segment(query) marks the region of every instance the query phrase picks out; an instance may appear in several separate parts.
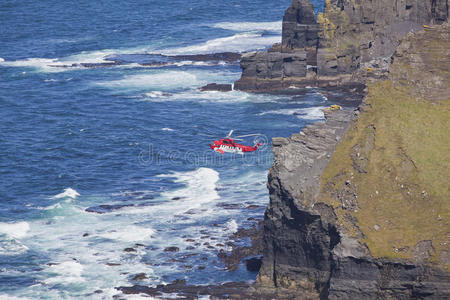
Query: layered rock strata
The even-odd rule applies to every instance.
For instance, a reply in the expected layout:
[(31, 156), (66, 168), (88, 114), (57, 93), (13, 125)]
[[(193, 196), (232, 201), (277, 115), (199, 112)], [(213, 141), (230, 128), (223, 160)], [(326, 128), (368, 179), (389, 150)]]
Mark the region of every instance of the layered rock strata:
[(326, 113), (326, 122), (307, 126), (301, 133), (293, 135), (289, 138), (273, 138), (274, 163), (269, 173), (268, 182), (270, 197), (270, 203), (265, 213), (264, 228), (264, 241), (263, 266), (259, 273), (258, 282), (260, 286), (297, 289), (319, 298), (318, 290), (322, 290), (328, 283), (332, 269), (330, 252), (341, 239), (333, 222), (336, 218), (330, 206), (313, 204), (320, 190), (320, 176), (326, 167), (335, 148), (347, 129), (350, 123), (357, 116), (357, 111), (347, 110)]
[(386, 76), (390, 64), (390, 60), (401, 39), (409, 32), (422, 29), (424, 25), (440, 24), (448, 20), (449, 10), (448, 0), (405, 0), (393, 1), (389, 0), (377, 1), (326, 0), (324, 11), (315, 18), (313, 7), (308, 0), (293, 0), (292, 4), (287, 10), (283, 19), (282, 44), (276, 44), (266, 52), (256, 52), (245, 54), (241, 58), (242, 78), (235, 83), (235, 89), (250, 91), (271, 91), (285, 89), (293, 85), (298, 87), (311, 86), (323, 87), (352, 84), (364, 84), (368, 78), (380, 79)]
[(307, 127), (300, 133), (287, 138), (277, 138), (273, 140), (274, 163), (269, 173), (268, 186), (270, 193), (270, 203), (265, 213), (263, 243), (263, 263), (256, 283), (261, 291), (284, 289), (297, 291), (298, 299), (310, 298), (335, 299), (450, 299), (450, 204), (448, 200), (448, 182), (450, 165), (446, 157), (450, 151), (448, 113), (450, 109), (449, 71), (450, 59), (450, 25), (446, 23), (428, 27), (406, 36), (394, 54), (387, 79), (369, 84), (367, 96), (359, 111), (337, 111), (326, 114), (326, 122)]

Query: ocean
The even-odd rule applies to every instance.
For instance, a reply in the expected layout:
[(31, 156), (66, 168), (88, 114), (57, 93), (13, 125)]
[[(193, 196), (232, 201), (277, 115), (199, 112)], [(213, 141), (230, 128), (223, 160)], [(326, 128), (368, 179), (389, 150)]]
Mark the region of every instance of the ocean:
[[(187, 59), (167, 62), (165, 55), (181, 55), (260, 50), (281, 41), (281, 20), (290, 0), (215, 1), (145, 0), (128, 1), (21, 1), (3, 0), (0, 6), (0, 299), (60, 299), (64, 298), (107, 299), (119, 294), (115, 287), (137, 284), (154, 285), (184, 279), (190, 284), (212, 284), (230, 281), (254, 281), (257, 274), (248, 271), (242, 263), (236, 271), (228, 271), (216, 255), (221, 250), (229, 251), (228, 238), (239, 228), (248, 228), (263, 216), (269, 197), (266, 185), (268, 171), (272, 163), (271, 138), (297, 133), (306, 125), (323, 119), (323, 108), (332, 104), (321, 91), (313, 88), (279, 95), (232, 92), (201, 92), (197, 88), (209, 83), (231, 83), (240, 77), (239, 63), (223, 61), (194, 61)], [(243, 155), (213, 153), (207, 144), (225, 136), (232, 128), (237, 135), (260, 134), (257, 138), (266, 144), (257, 151)], [(255, 139), (249, 136), (243, 143), (252, 145)], [(316, 1), (318, 12), (322, 1)], [(113, 60), (121, 63), (107, 65)]]

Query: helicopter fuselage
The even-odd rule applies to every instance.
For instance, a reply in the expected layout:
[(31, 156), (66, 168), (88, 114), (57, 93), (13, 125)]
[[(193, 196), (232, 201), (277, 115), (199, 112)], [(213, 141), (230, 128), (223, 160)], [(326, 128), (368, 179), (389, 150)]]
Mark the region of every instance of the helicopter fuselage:
[(252, 152), (257, 150), (259, 146), (257, 143), (254, 147), (240, 144), (234, 142), (233, 139), (229, 138), (224, 138), (226, 139), (222, 139), (214, 141), (213, 144), (210, 144), (211, 149), (222, 154), (226, 153), (224, 152), (231, 153), (235, 153), (243, 155), (245, 151), (246, 152)]

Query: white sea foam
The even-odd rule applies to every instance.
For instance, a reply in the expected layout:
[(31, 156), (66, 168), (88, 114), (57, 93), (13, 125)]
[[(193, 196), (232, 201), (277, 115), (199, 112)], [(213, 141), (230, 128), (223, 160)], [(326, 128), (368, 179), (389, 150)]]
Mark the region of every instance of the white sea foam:
[(9, 256), (14, 255), (18, 255), (26, 252), (30, 249), (29, 248), (18, 241), (14, 239), (8, 239), (0, 241), (0, 255), (7, 255)]
[(324, 115), (323, 110), (325, 107), (321, 106), (319, 107), (313, 107), (297, 109), (282, 109), (271, 111), (264, 112), (257, 114), (260, 115), (274, 114), (289, 115), (296, 115), (298, 118), (303, 119), (310, 120), (323, 119)]
[[(171, 94), (171, 97), (156, 97), (151, 94), (145, 96), (148, 96), (150, 101), (156, 101), (160, 102), (171, 101), (185, 101), (206, 102), (210, 102), (237, 103), (247, 102), (260, 103), (275, 102), (280, 99), (286, 98), (282, 96), (270, 95), (265, 95), (259, 94), (257, 95), (249, 93), (234, 90), (230, 92), (210, 91), (200, 92), (196, 89), (189, 89), (191, 90), (184, 91), (177, 93)], [(233, 80), (227, 81), (229, 82)]]
[[(27, 67), (36, 69), (38, 71), (47, 73), (67, 71), (68, 70), (73, 69), (73, 67), (67, 68), (63, 66), (72, 66), (72, 64), (87, 63), (108, 63), (108, 61), (104, 60), (105, 57), (112, 54), (117, 54), (120, 50), (104, 49), (106, 50), (92, 51), (84, 51), (78, 54), (62, 58), (29, 58), (13, 61), (6, 61), (0, 62), (0, 65), (6, 66), (17, 67)], [(77, 67), (82, 68), (81, 65)]]
[(273, 44), (281, 41), (281, 36), (264, 36), (260, 33), (245, 32), (247, 33), (241, 33), (228, 37), (214, 39), (198, 44), (190, 46), (168, 49), (162, 51), (163, 54), (168, 55), (194, 54), (228, 52), (243, 52), (253, 50), (258, 50), (263, 49)]
[(174, 182), (179, 183), (183, 183), (185, 187), (177, 190), (164, 193), (163, 195), (170, 199), (177, 197), (183, 198), (183, 202), (175, 204), (183, 208), (181, 209), (197, 207), (204, 203), (210, 202), (219, 199), (219, 196), (216, 190), (216, 185), (219, 180), (219, 173), (213, 169), (207, 168), (200, 168), (194, 171), (184, 172), (174, 172), (170, 174), (160, 175), (157, 177), (174, 178)]
[(277, 21), (275, 22), (222, 22), (214, 24), (212, 27), (216, 28), (220, 28), (228, 30), (243, 32), (248, 31), (264, 31), (281, 32), (282, 28), (282, 21)]
[(80, 195), (77, 191), (71, 188), (66, 188), (63, 192), (52, 197), (51, 198), (51, 199), (55, 199), (68, 198), (74, 199)]
[(123, 50), (113, 49), (102, 49), (104, 50), (90, 51), (83, 51), (80, 53), (65, 57), (57, 60), (59, 64), (64, 65), (68, 65), (76, 63), (105, 63), (110, 62), (103, 59), (109, 55), (117, 54), (121, 54)]
[(18, 297), (5, 294), (0, 294), (0, 299), (9, 300), (31, 300), (34, 298), (22, 297)]
[(115, 240), (119, 240), (127, 242), (132, 242), (149, 240), (154, 233), (154, 229), (138, 226), (133, 225), (129, 225), (120, 228), (99, 234), (97, 235), (104, 238), (106, 238)]
[(39, 208), (39, 209), (44, 210), (50, 210), (57, 209), (61, 209), (62, 207), (61, 203), (56, 203), (54, 204), (43, 208)]
[(157, 98), (164, 97), (165, 94), (161, 91), (154, 91), (146, 93), (145, 92), (145, 96), (152, 98)]
[(56, 59), (40, 58), (27, 58), (27, 59), (12, 61), (6, 61), (0, 62), (0, 65), (14, 67), (29, 67), (37, 69), (44, 72), (58, 72), (60, 68), (54, 68), (49, 66), (58, 62), (57, 61)]
[[(174, 88), (186, 88), (199, 85), (207, 81), (199, 79), (196, 74), (183, 71), (162, 71), (164, 72), (150, 73), (144, 73), (126, 76), (122, 79), (112, 81), (96, 83), (99, 85), (114, 88), (148, 89), (152, 88), (156, 88), (170, 90)], [(158, 96), (158, 93), (152, 93), (149, 97)]]
[[(144, 95), (150, 98), (158, 98), (163, 97), (165, 101), (169, 96), (172, 98), (174, 90), (181, 89), (192, 89), (198, 97), (197, 88), (213, 81), (220, 82), (237, 80), (236, 73), (227, 71), (215, 72), (208, 70), (193, 70), (188, 72), (179, 70), (166, 70), (150, 71), (147, 70), (137, 74), (125, 76), (119, 80), (97, 82), (96, 84), (102, 86), (115, 89), (119, 88), (124, 89), (141, 90), (139, 91), (154, 90), (145, 94)], [(166, 92), (170, 91), (170, 95)]]
[(86, 280), (82, 277), (84, 267), (78, 262), (71, 260), (73, 261), (67, 261), (53, 265), (49, 266), (46, 271), (54, 275), (44, 280), (44, 283), (49, 284), (67, 284), (78, 283)]
[(20, 222), (16, 223), (0, 223), (0, 234), (5, 234), (11, 237), (16, 238), (21, 238), (25, 237), (30, 229), (30, 227), (29, 223), (25, 222)]
[(237, 222), (233, 219), (229, 221), (226, 224), (226, 228), (232, 233), (236, 232), (238, 228), (238, 226)]
[(114, 288), (105, 288), (107, 289), (102, 289), (102, 293), (99, 295), (91, 297), (85, 298), (88, 299), (94, 300), (105, 299), (115, 299), (138, 300), (158, 300), (158, 298), (155, 298), (150, 296), (146, 294), (137, 294), (133, 295), (129, 294), (124, 294), (116, 289)]
[(320, 119), (324, 119), (324, 114), (323, 109), (326, 107), (321, 107), (323, 106), (319, 107), (314, 107), (301, 109), (297, 112), (297, 116), (302, 119), (313, 120)]
[[(224, 52), (242, 52), (263, 49), (281, 40), (281, 36), (271, 36), (263, 35), (263, 30), (278, 32), (280, 29), (280, 22), (240, 23), (228, 23), (226, 22), (213, 25), (214, 27), (227, 29), (240, 32), (232, 36), (214, 39), (195, 45), (165, 49), (156, 51), (152, 46), (146, 46), (127, 49), (107, 49), (92, 51), (85, 51), (69, 56), (61, 58), (29, 58), (12, 61), (6, 61), (0, 57), (0, 65), (15, 67), (26, 67), (33, 68), (41, 72), (61, 72), (70, 70), (74, 68), (72, 65), (76, 65), (77, 68), (84, 68), (80, 63), (88, 63), (92, 64), (101, 63), (112, 63), (104, 59), (108, 56), (113, 54), (154, 53), (161, 53), (167, 55), (198, 54)], [(208, 62), (203, 62), (181, 61), (172, 64), (180, 66), (189, 65), (215, 65), (214, 63)], [(136, 67), (141, 65), (133, 64), (118, 67)]]
[(174, 131), (174, 129), (170, 128), (169, 128), (165, 127), (167, 128), (163, 128), (160, 130), (167, 131)]
[[(30, 248), (44, 253), (48, 253), (51, 265), (42, 265), (45, 269), (39, 273), (40, 281), (44, 284), (31, 287), (24, 295), (48, 295), (48, 289), (62, 285), (73, 291), (77, 290), (75, 294), (63, 292), (64, 298), (68, 298), (72, 295), (79, 295), (77, 291), (91, 291), (129, 284), (129, 278), (126, 274), (146, 273), (151, 278), (156, 278), (151, 267), (142, 262), (142, 258), (146, 253), (145, 247), (137, 247), (135, 252), (128, 254), (122, 250), (131, 247), (137, 242), (145, 243), (152, 239), (153, 230), (145, 225), (132, 224), (135, 221), (141, 223), (149, 220), (149, 216), (144, 213), (136, 214), (131, 220), (128, 214), (98, 214), (86, 213), (84, 209), (69, 202), (63, 202), (61, 209), (55, 210), (45, 219), (33, 222), (31, 230), (22, 242)], [(98, 205), (99, 199), (91, 199), (91, 205)], [(117, 264), (112, 266), (108, 263)], [(85, 201), (89, 201), (88, 197)]]

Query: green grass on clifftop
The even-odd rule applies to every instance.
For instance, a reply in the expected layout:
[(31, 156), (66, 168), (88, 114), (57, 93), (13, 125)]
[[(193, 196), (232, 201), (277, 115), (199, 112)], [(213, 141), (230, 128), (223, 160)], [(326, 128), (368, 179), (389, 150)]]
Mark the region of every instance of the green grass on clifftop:
[[(395, 89), (390, 80), (369, 85), (369, 93), (365, 102), (367, 106), (337, 148), (326, 170), (322, 176), (322, 189), (318, 200), (333, 205), (338, 216), (338, 222), (349, 235), (356, 237), (368, 246), (372, 256), (379, 258), (404, 258), (413, 260), (417, 253), (414, 249), (419, 241), (431, 240), (433, 248), (429, 251), (431, 263), (438, 264), (449, 269), (448, 262), (445, 258), (450, 250), (450, 196), (449, 189), (450, 167), (450, 99), (436, 103), (416, 99), (405, 89)], [(352, 206), (348, 206), (348, 199), (356, 204)]]

